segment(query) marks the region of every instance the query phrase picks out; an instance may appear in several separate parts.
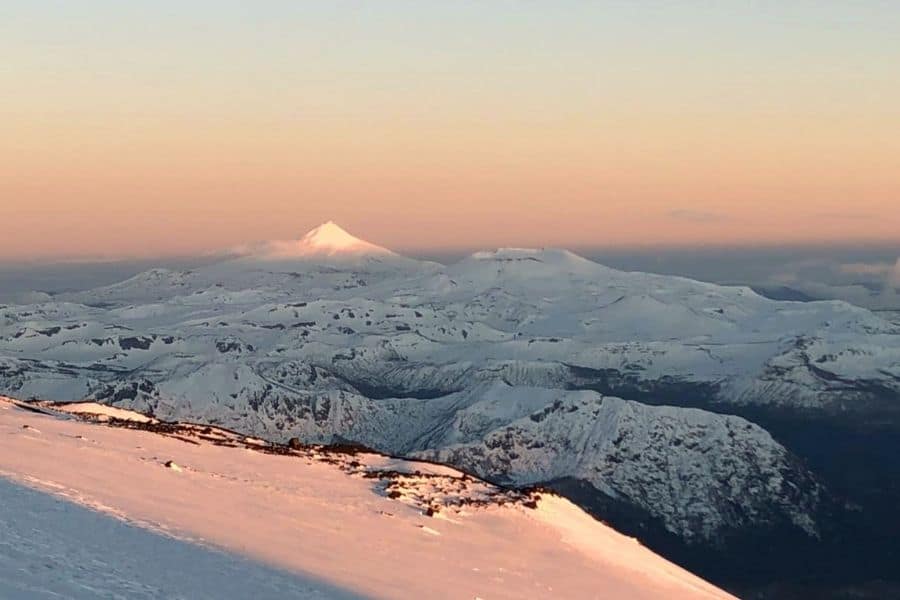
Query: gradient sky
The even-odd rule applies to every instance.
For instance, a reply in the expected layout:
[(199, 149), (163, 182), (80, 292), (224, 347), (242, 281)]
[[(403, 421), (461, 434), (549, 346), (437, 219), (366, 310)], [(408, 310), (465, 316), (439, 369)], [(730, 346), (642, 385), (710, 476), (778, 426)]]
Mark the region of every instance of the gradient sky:
[(397, 249), (440, 249), (509, 245), (616, 246), (898, 241), (900, 225), (900, 3), (891, 1), (619, 2), (516, 1), (302, 2), (161, 1), (147, 2), (0, 0), (0, 206), (4, 219), (0, 259), (185, 254), (263, 239), (296, 237), (329, 218), (368, 240)]

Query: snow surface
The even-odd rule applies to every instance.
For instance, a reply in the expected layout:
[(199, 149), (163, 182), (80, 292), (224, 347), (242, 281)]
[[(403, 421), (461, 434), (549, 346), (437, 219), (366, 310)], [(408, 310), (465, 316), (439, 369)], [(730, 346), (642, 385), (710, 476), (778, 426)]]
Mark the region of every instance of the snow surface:
[(312, 577), (273, 568), (243, 557), (174, 538), (47, 494), (0, 477), (0, 598), (10, 600), (122, 598), (131, 600), (170, 599), (221, 600), (225, 598), (349, 599), (363, 596), (317, 581)]
[[(0, 481), (0, 526), (7, 535), (0, 538), (0, 592), (40, 598), (56, 593), (71, 597), (321, 597), (462, 598), (725, 598), (730, 596), (591, 518), (565, 499), (541, 494), (535, 510), (515, 501), (453, 505), (430, 518), (413, 502), (385, 494), (381, 477), (391, 477), (403, 490), (440, 497), (450, 481), (484, 494), (490, 486), (449, 469), (371, 454), (336, 455), (323, 448), (310, 447), (283, 455), (260, 451), (246, 438), (200, 426), (151, 432), (143, 422), (110, 420), (112, 426), (35, 412), (56, 410), (49, 404), (25, 410), (20, 403), (0, 399), (0, 477), (56, 496), (97, 512), (86, 511)], [(181, 466), (180, 472), (163, 467), (170, 460)], [(426, 480), (431, 489), (419, 485), (415, 479)]]

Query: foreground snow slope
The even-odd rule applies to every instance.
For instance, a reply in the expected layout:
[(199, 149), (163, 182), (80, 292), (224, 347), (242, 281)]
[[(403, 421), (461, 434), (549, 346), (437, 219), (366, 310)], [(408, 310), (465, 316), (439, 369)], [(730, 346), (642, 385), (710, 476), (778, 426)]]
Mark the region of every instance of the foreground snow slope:
[[(313, 446), (292, 451), (211, 428), (157, 424), (136, 419), (125, 428), (119, 411), (111, 418), (95, 406), (88, 407), (89, 418), (117, 426), (111, 427), (75, 419), (69, 413), (41, 414), (13, 401), (0, 399), (0, 476), (182, 540), (230, 551), (298, 576), (297, 589), (339, 594), (345, 590), (370, 597), (526, 598), (531, 597), (594, 598), (724, 598), (728, 595), (593, 519), (567, 501), (554, 496), (509, 493), (441, 466), (399, 460), (373, 454), (342, 454)], [(57, 529), (61, 514), (42, 515), (40, 505), (22, 501), (22, 493), (4, 485), (2, 524), (21, 538), (29, 536), (10, 524), (28, 518), (34, 531), (25, 551), (45, 543), (50, 562), (58, 560), (74, 540), (70, 533), (76, 522)], [(91, 562), (90, 548), (100, 548), (97, 536), (110, 535), (113, 549), (121, 537), (106, 526), (85, 528), (81, 557)], [(134, 552), (154, 552), (148, 547), (163, 544), (157, 536), (129, 540)], [(143, 585), (132, 567), (117, 571), (117, 585)], [(0, 544), (0, 551), (22, 558), (15, 547)], [(291, 586), (288, 574), (272, 584)], [(259, 589), (258, 597), (268, 597), (272, 587)], [(426, 516), (425, 506), (436, 508), (435, 517)], [(162, 583), (180, 581), (171, 573)], [(68, 554), (66, 569), (76, 570)], [(10, 577), (8, 569), (0, 571), (0, 577)], [(88, 519), (80, 511), (73, 519)]]
[(38, 491), (0, 479), (0, 598), (11, 600), (118, 598), (132, 600), (172, 599), (219, 600), (226, 598), (277, 598), (295, 600), (343, 598), (349, 600), (360, 596), (302, 576), (265, 566), (248, 559), (156, 533)]

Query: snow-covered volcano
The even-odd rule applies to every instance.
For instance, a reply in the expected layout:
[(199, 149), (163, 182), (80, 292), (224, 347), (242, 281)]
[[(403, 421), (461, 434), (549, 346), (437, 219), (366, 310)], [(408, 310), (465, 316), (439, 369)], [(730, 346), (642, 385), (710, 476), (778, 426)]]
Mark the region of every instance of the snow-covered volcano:
[(334, 221), (329, 221), (311, 230), (296, 242), (273, 242), (269, 249), (269, 256), (276, 258), (284, 258), (310, 256), (358, 256), (362, 255), (381, 256), (397, 256), (388, 249), (360, 239), (349, 233)]
[(273, 260), (280, 260), (296, 258), (350, 257), (373, 256), (377, 257), (398, 256), (392, 251), (354, 236), (331, 220), (309, 231), (298, 240), (278, 241), (267, 242), (251, 250), (250, 256), (260, 259)]

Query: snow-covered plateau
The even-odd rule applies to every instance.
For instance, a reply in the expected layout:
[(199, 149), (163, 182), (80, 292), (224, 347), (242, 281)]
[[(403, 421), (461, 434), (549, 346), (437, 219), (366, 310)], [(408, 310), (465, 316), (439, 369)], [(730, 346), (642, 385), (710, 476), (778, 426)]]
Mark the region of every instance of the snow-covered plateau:
[(168, 423), (91, 404), (63, 407), (22, 403), (0, 398), (0, 594), (3, 598), (367, 598), (728, 598), (732, 597), (590, 517), (568, 501), (546, 492), (504, 490), (447, 467), (343, 448), (300, 445), (284, 446), (203, 425)]
[(607, 518), (593, 500), (637, 511), (638, 520), (691, 545), (719, 546), (743, 531), (779, 530), (816, 542), (836, 506), (849, 505), (820, 475), (808, 432), (817, 422), (864, 423), (889, 421), (900, 414), (900, 326), (845, 302), (788, 302), (765, 299), (747, 288), (721, 286), (675, 277), (613, 270), (564, 250), (503, 249), (476, 253), (450, 266), (408, 258), (355, 237), (328, 222), (297, 240), (237, 248), (221, 262), (187, 271), (152, 269), (113, 286), (37, 298), (40, 303), (0, 305), (0, 392), (19, 399), (95, 402), (150, 414), (162, 420), (207, 423), (283, 443), (294, 436), (308, 443), (356, 442), (390, 454), (442, 461), (500, 484), (579, 484), (578, 502)]

